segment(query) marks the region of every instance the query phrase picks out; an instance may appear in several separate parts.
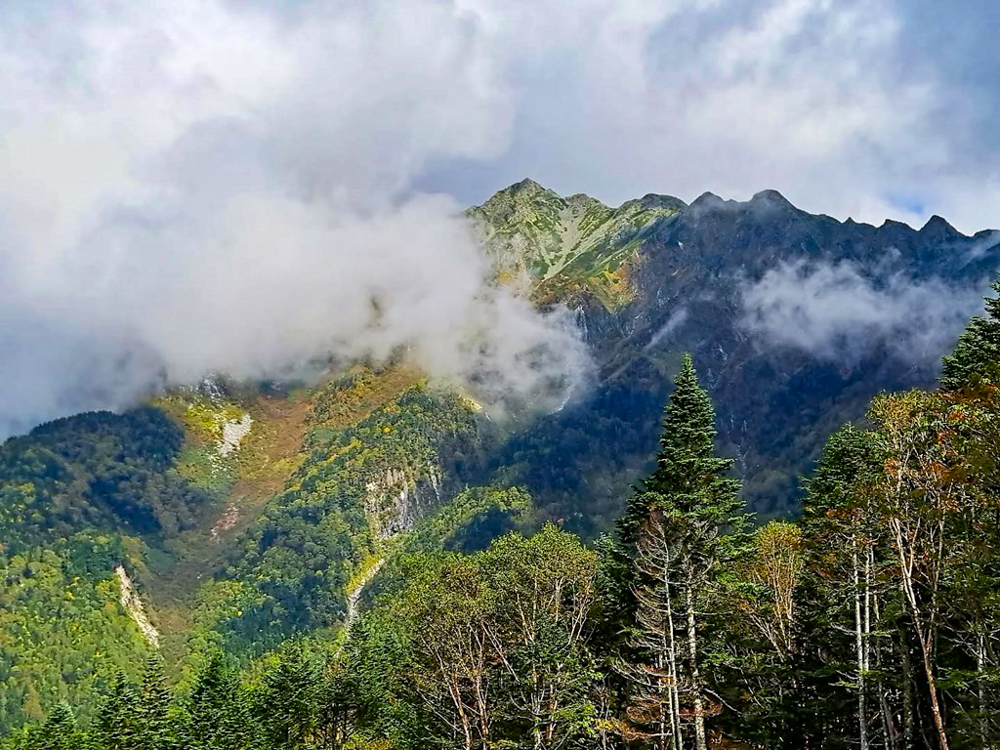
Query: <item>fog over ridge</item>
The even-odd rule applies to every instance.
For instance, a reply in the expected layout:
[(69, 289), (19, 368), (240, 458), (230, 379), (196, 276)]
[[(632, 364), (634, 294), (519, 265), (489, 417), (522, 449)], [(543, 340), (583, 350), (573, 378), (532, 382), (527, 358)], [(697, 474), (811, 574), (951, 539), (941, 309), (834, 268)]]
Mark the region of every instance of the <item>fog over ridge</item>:
[[(586, 192), (612, 204), (650, 192), (693, 197), (707, 190), (741, 199), (771, 187), (805, 210), (879, 223), (888, 216), (919, 226), (934, 212), (969, 234), (1000, 216), (1000, 140), (995, 127), (997, 54), (988, 23), (969, 22), (993, 6), (974, 0), (944, 15), (930, 0), (772, 0), (750, 5), (732, 0), (489, 0), (202, 1), (41, 0), (0, 5), (0, 377), (0, 436), (79, 409), (121, 406), (162, 383), (187, 381), (216, 370), (257, 378), (315, 355), (378, 356), (400, 346), (436, 376), (475, 382), (492, 394), (507, 391), (547, 408), (581, 385), (587, 356), (566, 312), (547, 315), (484, 283), (485, 261), (460, 217), (462, 208), (527, 175), (562, 193)], [(946, 42), (956, 23), (965, 31), (960, 45)]]
[(742, 326), (760, 337), (761, 346), (785, 345), (805, 350), (819, 357), (849, 363), (855, 362), (874, 344), (886, 345), (891, 353), (911, 362), (931, 362), (951, 347), (970, 316), (983, 312), (982, 289), (986, 288), (989, 280), (984, 278), (980, 284), (956, 286), (938, 277), (917, 280), (900, 273), (882, 274), (867, 272), (851, 261), (806, 263), (801, 261), (779, 263), (756, 281), (741, 284)]
[[(438, 378), (476, 384), (486, 397), (503, 395), (546, 409), (559, 405), (587, 371), (585, 348), (564, 314), (536, 312), (527, 302), (486, 284), (489, 267), (454, 199), (407, 189), (414, 173), (433, 154), (487, 153), (504, 135), (495, 87), (482, 87), (490, 72), (460, 33), (448, 38), (454, 18), (428, 2), (425, 28), (401, 28), (384, 3), (343, 13), (319, 11), (299, 23), (232, 8), (226, 4), (181, 2), (126, 7), (112, 3), (72, 6), (73, 29), (59, 16), (44, 23), (64, 55), (38, 48), (14, 26), (0, 33), (0, 92), (7, 94), (0, 113), (5, 158), (0, 159), (0, 346), (0, 435), (23, 431), (40, 421), (87, 409), (120, 408), (160, 386), (195, 381), (215, 371), (242, 378), (270, 377), (317, 356), (384, 358), (404, 347), (409, 358)], [(329, 61), (330, 50), (354, 56)], [(436, 60), (422, 61), (432, 44)]]

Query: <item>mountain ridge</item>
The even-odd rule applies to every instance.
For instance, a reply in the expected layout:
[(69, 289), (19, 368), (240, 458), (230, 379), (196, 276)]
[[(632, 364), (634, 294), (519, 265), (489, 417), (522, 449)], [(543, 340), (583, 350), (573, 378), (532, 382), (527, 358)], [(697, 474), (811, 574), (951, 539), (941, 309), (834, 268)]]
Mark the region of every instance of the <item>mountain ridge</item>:
[[(687, 206), (677, 198), (655, 196), (655, 202), (670, 206), (634, 232), (608, 236), (604, 253), (585, 265), (568, 256), (555, 272), (519, 280), (541, 304), (564, 303), (577, 311), (599, 371), (599, 384), (585, 406), (544, 419), (524, 436), (519, 453), (551, 443), (561, 431), (581, 429), (607, 418), (609, 440), (596, 442), (614, 446), (622, 482), (605, 482), (585, 466), (599, 461), (595, 453), (571, 469), (537, 472), (528, 467), (520, 478), (537, 497), (555, 497), (558, 518), (578, 518), (585, 530), (597, 528), (580, 516), (621, 501), (593, 487), (627, 483), (655, 448), (655, 424), (682, 351), (692, 351), (717, 404), (721, 440), (738, 459), (751, 506), (767, 515), (785, 515), (793, 509), (798, 476), (807, 473), (826, 435), (841, 422), (862, 418), (866, 402), (877, 392), (932, 384), (939, 361), (969, 316), (981, 310), (981, 298), (1000, 263), (1000, 232), (986, 229), (967, 237), (942, 219), (930, 219), (921, 230), (890, 219), (879, 226), (804, 212), (774, 190), (762, 190), (746, 201), (726, 200), (707, 191)], [(478, 229), (487, 251), (509, 265), (512, 250), (529, 259), (547, 252), (531, 229), (532, 220), (561, 196), (533, 181), (522, 181), (502, 190), (470, 213), (474, 219), (489, 219), (491, 204), (518, 203), (519, 213), (508, 215), (499, 234)], [(616, 293), (610, 300), (601, 284), (617, 276)]]
[[(558, 304), (571, 308), (596, 366), (593, 388), (556, 412), (500, 429), (467, 395), (430, 383), (404, 361), (358, 364), (312, 387), (232, 384), (222, 380), (167, 394), (126, 415), (83, 414), (50, 423), (0, 446), (0, 580), (9, 601), (0, 600), (0, 732), (107, 681), (115, 668), (131, 673), (152, 650), (121, 599), (119, 566), (130, 580), (182, 685), (205, 647), (220, 647), (246, 664), (295, 633), (321, 633), (339, 643), (351, 619), (399, 554), (426, 549), (477, 549), (509, 527), (531, 528), (548, 519), (591, 538), (606, 530), (655, 453), (662, 410), (684, 352), (690, 352), (716, 403), (720, 450), (736, 459), (747, 505), (765, 518), (795, 514), (799, 477), (808, 474), (825, 438), (844, 422), (861, 419), (872, 394), (933, 383), (937, 365), (1000, 265), (1000, 231), (961, 235), (944, 220), (931, 220), (920, 230), (889, 220), (879, 227), (800, 211), (775, 191), (765, 190), (742, 202), (705, 194), (692, 203), (652, 193), (613, 208), (583, 194), (564, 197), (530, 180), (507, 187), (467, 214), (495, 267), (494, 281), (512, 286), (544, 310)], [(116, 647), (114, 664), (99, 656)], [(233, 429), (243, 435), (229, 451)], [(23, 641), (30, 624), (38, 638)]]
[(850, 216), (842, 220), (824, 213), (812, 213), (798, 207), (778, 190), (771, 188), (764, 188), (754, 193), (749, 199), (743, 200), (723, 197), (711, 191), (705, 191), (689, 203), (674, 195), (663, 193), (647, 193), (640, 198), (627, 199), (616, 206), (602, 201), (583, 192), (563, 196), (553, 189), (547, 187), (531, 178), (527, 177), (499, 190), (473, 209), (486, 205), (504, 193), (516, 193), (523, 190), (533, 193), (545, 192), (567, 201), (574, 200), (594, 201), (612, 210), (617, 210), (628, 204), (635, 202), (659, 201), (684, 208), (689, 208), (699, 203), (718, 204), (733, 207), (747, 206), (767, 202), (772, 202), (806, 215), (827, 218), (842, 224), (862, 226), (877, 229), (887, 224), (904, 226), (914, 232), (920, 232), (931, 226), (942, 224), (952, 233), (962, 238), (976, 238), (1000, 231), (1000, 229), (989, 227), (977, 230), (972, 234), (967, 234), (951, 225), (946, 218), (933, 213), (920, 228), (900, 220), (886, 217), (881, 225), (857, 221)]

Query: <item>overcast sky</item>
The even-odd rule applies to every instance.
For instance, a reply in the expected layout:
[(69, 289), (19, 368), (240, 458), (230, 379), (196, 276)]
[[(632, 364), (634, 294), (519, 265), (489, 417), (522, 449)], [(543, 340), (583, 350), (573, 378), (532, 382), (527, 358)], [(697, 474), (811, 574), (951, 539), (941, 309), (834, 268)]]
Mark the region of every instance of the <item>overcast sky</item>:
[(964, 0), (373, 0), (9, 0), (0, 3), (0, 356), (0, 435), (81, 408), (123, 405), (157, 383), (188, 381), (214, 369), (255, 376), (330, 350), (350, 357), (410, 345), (430, 372), (461, 378), (472, 368), (514, 373), (513, 390), (535, 390), (538, 346), (552, 351), (542, 382), (558, 381), (560, 368), (578, 369), (579, 352), (563, 321), (542, 319), (517, 301), (483, 289), (484, 263), (456, 215), (466, 206), (525, 176), (565, 193), (586, 192), (613, 204), (654, 191), (691, 200), (706, 190), (741, 200), (764, 188), (778, 189), (804, 209), (879, 223), (889, 216), (918, 225), (937, 212), (966, 232), (1000, 225), (1000, 44), (1000, 2)]
[(510, 120), (497, 155), (431, 165), (418, 182), (454, 192), (466, 201), (479, 201), (501, 185), (527, 175), (562, 192), (586, 191), (613, 203), (649, 192), (671, 193), (689, 201), (707, 189), (726, 197), (746, 198), (762, 188), (776, 188), (804, 209), (879, 223), (889, 216), (918, 224), (937, 212), (965, 231), (1000, 225), (1000, 47), (993, 36), (1000, 27), (1000, 2), (965, 0), (944, 3), (931, 0), (672, 0), (540, 2), (461, 2), (507, 97), (497, 105)]
[[(94, 137), (91, 154), (68, 153), (81, 143), (54, 144), (48, 136), (72, 123), (14, 122), (36, 130), (47, 160), (81, 168), (121, 145), (159, 147), (223, 118), (255, 119), (267, 112), (288, 118), (287, 158), (294, 159), (297, 138), (314, 160), (312, 180), (358, 195), (376, 192), (383, 198), (415, 189), (445, 191), (464, 203), (481, 201), (499, 188), (527, 175), (564, 193), (585, 191), (613, 203), (648, 192), (665, 192), (689, 200), (706, 190), (741, 199), (763, 188), (775, 188), (805, 209), (878, 222), (889, 216), (917, 223), (938, 212), (966, 231), (1000, 225), (1000, 48), (994, 36), (1000, 25), (1000, 4), (989, 0), (468, 0), (371, 0), (242, 2), (55, 2), (15, 0), (0, 4), (0, 106), (8, 132), (26, 98), (71, 94), (75, 108), (107, 109), (119, 132)], [(7, 136), (8, 159), (24, 161), (23, 143)], [(38, 181), (59, 177), (58, 164), (45, 164)], [(315, 136), (332, 139), (316, 155)], [(115, 164), (119, 174), (140, 164)], [(49, 113), (60, 118), (68, 102)]]

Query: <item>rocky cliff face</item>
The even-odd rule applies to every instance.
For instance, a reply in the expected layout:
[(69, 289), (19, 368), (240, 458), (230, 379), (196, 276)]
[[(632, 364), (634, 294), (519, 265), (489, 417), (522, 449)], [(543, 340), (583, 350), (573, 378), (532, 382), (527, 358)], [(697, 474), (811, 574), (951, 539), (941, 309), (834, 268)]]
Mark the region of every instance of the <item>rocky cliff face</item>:
[[(705, 194), (689, 205), (668, 196), (648, 196), (613, 210), (583, 195), (564, 199), (528, 181), (510, 187), (471, 212), (500, 269), (516, 268), (539, 302), (560, 301), (580, 310), (600, 374), (598, 386), (587, 400), (546, 419), (516, 441), (504, 457), (518, 465), (518, 475), (557, 516), (573, 519), (586, 530), (620, 503), (620, 485), (642, 468), (655, 449), (660, 412), (681, 352), (692, 351), (700, 373), (716, 401), (722, 446), (738, 458), (749, 505), (767, 514), (780, 514), (794, 507), (797, 476), (806, 473), (827, 435), (843, 421), (862, 418), (867, 400), (878, 391), (928, 384), (968, 316), (981, 310), (981, 298), (1000, 263), (1000, 232), (984, 231), (967, 237), (936, 216), (919, 231), (891, 220), (878, 227), (801, 212), (775, 191), (763, 191), (744, 203)], [(624, 291), (608, 296), (601, 281), (617, 275)], [(565, 467), (552, 468), (554, 451)]]
[(383, 473), (373, 477), (367, 482), (363, 503), (366, 517), (372, 537), (377, 540), (385, 540), (401, 532), (412, 529), (419, 520), (442, 505), (441, 484), (441, 471), (433, 465), (414, 469), (409, 467), (390, 468)]

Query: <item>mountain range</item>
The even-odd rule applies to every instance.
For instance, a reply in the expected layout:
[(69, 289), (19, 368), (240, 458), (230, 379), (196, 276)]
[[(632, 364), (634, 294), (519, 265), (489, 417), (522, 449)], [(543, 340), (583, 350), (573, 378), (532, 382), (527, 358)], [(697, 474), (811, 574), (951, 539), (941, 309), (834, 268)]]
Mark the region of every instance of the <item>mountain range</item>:
[[(689, 205), (671, 196), (649, 195), (612, 209), (585, 195), (564, 198), (527, 179), (500, 192), (470, 212), (504, 279), (528, 289), (540, 304), (563, 303), (575, 308), (599, 372), (594, 392), (580, 404), (543, 420), (515, 439), (505, 458), (524, 450), (562, 442), (566, 451), (559, 467), (533, 465), (529, 456), (520, 478), (537, 498), (550, 498), (561, 516), (578, 518), (584, 530), (591, 532), (625, 480), (654, 452), (659, 413), (681, 353), (690, 351), (716, 403), (723, 446), (737, 458), (749, 507), (768, 516), (794, 512), (798, 477), (808, 472), (826, 436), (842, 422), (861, 418), (869, 398), (880, 391), (928, 385), (969, 316), (982, 310), (982, 297), (1000, 264), (1000, 233), (988, 229), (967, 237), (935, 215), (920, 230), (889, 220), (879, 227), (802, 212), (775, 191), (762, 191), (743, 203), (705, 193)], [(578, 430), (591, 437), (587, 444), (566, 445)], [(607, 482), (609, 458), (618, 472), (615, 481)]]
[(403, 358), (339, 369), (319, 384), (232, 383), (223, 377), (167, 393), (126, 414), (84, 414), (43, 425), (0, 446), (0, 730), (41, 715), (59, 699), (76, 700), (109, 680), (117, 668), (134, 674), (144, 655), (157, 649), (169, 657), (175, 679), (185, 680), (208, 645), (250, 662), (295, 632), (322, 632), (341, 640), (369, 593), (402, 553), (419, 549), (480, 548), (504, 529), (553, 520), (591, 539), (612, 525), (629, 488), (652, 461), (669, 384), (688, 351), (716, 403), (721, 449), (736, 458), (747, 505), (762, 517), (795, 514), (799, 477), (807, 475), (826, 437), (845, 421), (859, 420), (874, 393), (929, 384), (968, 317), (976, 313), (1000, 262), (1000, 232), (987, 230), (969, 237), (936, 216), (919, 230), (889, 220), (879, 227), (802, 212), (773, 190), (739, 203), (706, 193), (692, 203), (653, 194), (613, 208), (585, 195), (563, 196), (525, 179), (466, 212), (492, 263), (494, 283), (509, 285), (543, 309), (569, 308), (592, 355), (590, 386), (554, 413), (495, 425), (472, 396), (430, 381)]

